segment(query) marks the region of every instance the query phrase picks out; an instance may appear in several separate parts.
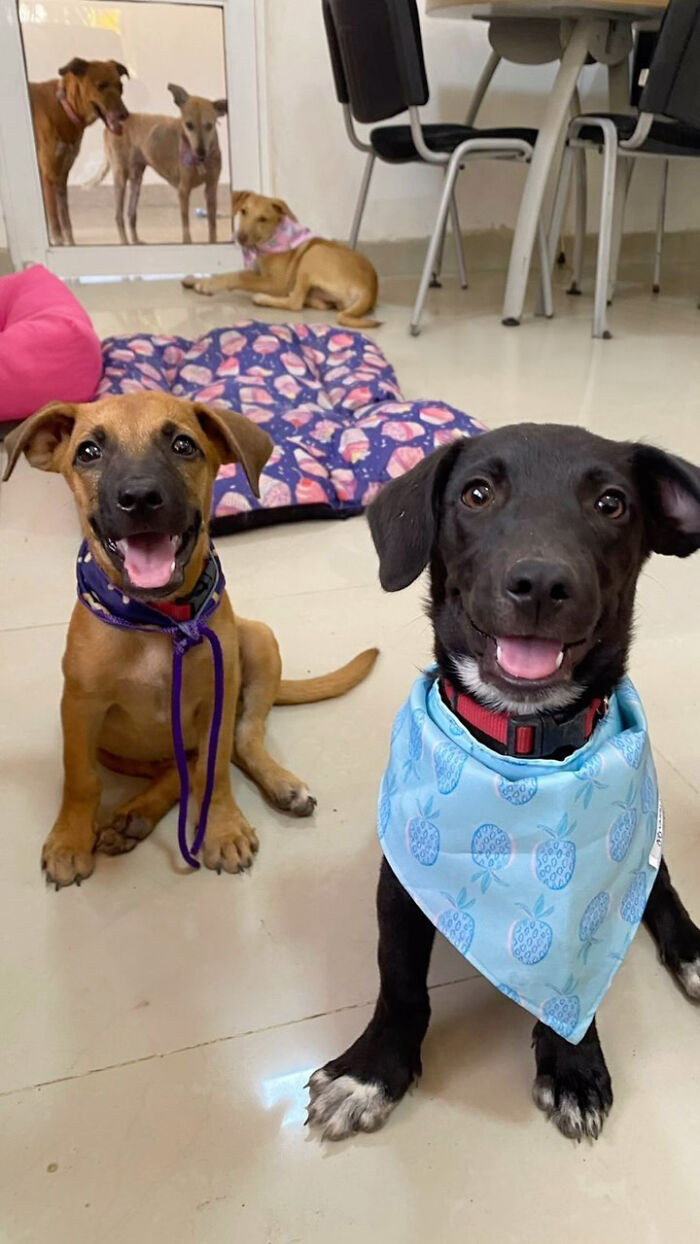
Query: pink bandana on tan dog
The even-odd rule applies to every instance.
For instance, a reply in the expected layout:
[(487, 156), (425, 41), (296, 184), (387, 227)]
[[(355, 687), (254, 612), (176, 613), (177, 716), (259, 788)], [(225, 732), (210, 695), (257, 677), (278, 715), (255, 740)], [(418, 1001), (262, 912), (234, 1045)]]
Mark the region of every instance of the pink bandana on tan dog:
[(243, 260), (245, 269), (252, 269), (256, 267), (258, 257), (263, 254), (282, 253), (295, 250), (316, 237), (310, 230), (286, 215), (281, 221), (276, 231), (269, 240), (255, 247), (242, 247)]

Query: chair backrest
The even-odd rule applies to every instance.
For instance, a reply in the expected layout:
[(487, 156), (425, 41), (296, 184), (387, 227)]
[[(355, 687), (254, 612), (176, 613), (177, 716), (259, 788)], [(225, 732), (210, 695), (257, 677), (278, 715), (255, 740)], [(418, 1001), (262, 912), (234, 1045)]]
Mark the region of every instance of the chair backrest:
[(322, 0), (324, 17), (336, 92), (339, 102), (350, 107), (353, 118), (362, 123), (372, 123), (392, 117), (412, 106), (426, 104), (429, 94), (416, 0)]
[(661, 115), (700, 128), (700, 0), (670, 0), (661, 29), (646, 81), (639, 102), (640, 110)]
[(632, 67), (630, 102), (634, 108), (638, 109), (642, 93), (648, 77), (648, 72), (652, 62), (659, 36), (659, 30), (638, 30), (636, 36)]

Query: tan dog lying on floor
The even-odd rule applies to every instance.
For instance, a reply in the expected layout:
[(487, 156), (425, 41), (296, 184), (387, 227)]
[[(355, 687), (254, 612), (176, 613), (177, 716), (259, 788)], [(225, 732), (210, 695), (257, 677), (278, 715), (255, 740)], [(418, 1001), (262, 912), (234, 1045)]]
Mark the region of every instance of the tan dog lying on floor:
[[(222, 464), (239, 461), (254, 491), (273, 444), (265, 432), (244, 416), (156, 393), (142, 393), (80, 405), (54, 403), (7, 436), (7, 480), (22, 450), (35, 468), (62, 473), (73, 492), (89, 553), (120, 595), (170, 609), (192, 595), (210, 558), (207, 525), (215, 474)], [(64, 744), (64, 791), (59, 815), (43, 847), (42, 862), (48, 878), (58, 887), (80, 881), (93, 873), (95, 849), (116, 853), (130, 850), (151, 832), (178, 799), (180, 790), (169, 715), (174, 644), (166, 632), (123, 630), (105, 623), (79, 600), (71, 618), (63, 664), (64, 690), (61, 709)], [(273, 632), (262, 623), (236, 619), (225, 591), (207, 623), (222, 644), (224, 668), (223, 712), (203, 859), (206, 867), (235, 873), (250, 866), (258, 844), (256, 834), (233, 800), (229, 763), (234, 758), (275, 806), (302, 817), (311, 814), (316, 803), (303, 783), (269, 757), (264, 745), (265, 720), (273, 703), (301, 703), (339, 696), (367, 676), (377, 656), (371, 648), (331, 675), (282, 683), (279, 652)], [(215, 680), (208, 645), (201, 643), (184, 653), (181, 722), (196, 804), (202, 807)], [(98, 831), (97, 819), (101, 790), (97, 759), (119, 772), (152, 778), (148, 787), (115, 811), (109, 823)]]
[(181, 114), (180, 118), (131, 112), (119, 135), (108, 132), (104, 135), (106, 161), (96, 176), (88, 184), (89, 189), (102, 181), (111, 166), (115, 193), (115, 216), (121, 244), (129, 243), (123, 221), (127, 184), (129, 188), (128, 221), (132, 244), (140, 243), (137, 231), (138, 202), (145, 169), (150, 166), (177, 191), (180, 207), (183, 243), (191, 243), (189, 207), (192, 190), (204, 184), (210, 244), (217, 241), (217, 192), (222, 162), (215, 122), (227, 112), (227, 99), (211, 100), (191, 95), (181, 86), (169, 83), (168, 88)]
[(129, 76), (125, 66), (115, 61), (89, 61), (76, 57), (59, 71), (60, 78), (38, 83), (28, 83), (40, 174), (51, 243), (55, 245), (74, 245), (68, 202), (67, 184), (70, 171), (79, 153), (85, 128), (100, 118), (110, 132), (118, 134), (128, 114), (122, 99), (122, 76)]
[(246, 191), (237, 191), (232, 194), (232, 210), (234, 218), (239, 217), (236, 239), (243, 250), (245, 270), (204, 279), (187, 277), (182, 284), (201, 294), (212, 295), (220, 291), (244, 290), (250, 292), (254, 304), (285, 310), (299, 311), (305, 306), (323, 310), (338, 309), (337, 323), (354, 328), (376, 327), (381, 321), (364, 318), (375, 306), (378, 290), (378, 279), (374, 267), (364, 255), (342, 244), (314, 236), (309, 230), (299, 226), (295, 215), (284, 201)]

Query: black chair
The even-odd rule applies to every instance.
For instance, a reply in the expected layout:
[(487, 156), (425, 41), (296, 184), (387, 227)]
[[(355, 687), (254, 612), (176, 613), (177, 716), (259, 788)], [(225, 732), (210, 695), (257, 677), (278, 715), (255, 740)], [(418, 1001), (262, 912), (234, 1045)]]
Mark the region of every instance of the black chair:
[[(351, 247), (356, 245), (376, 159), (392, 164), (422, 163), (442, 167), (445, 172), (443, 193), (430, 242), (411, 320), (411, 332), (417, 335), (427, 287), (436, 277), (448, 213), (454, 234), (461, 285), (466, 289), (467, 281), (454, 188), (457, 176), (470, 157), (529, 161), (538, 132), (534, 129), (519, 127), (480, 129), (470, 124), (421, 123), (419, 109), (428, 102), (429, 93), (416, 0), (321, 0), (337, 98), (343, 107), (348, 138), (367, 157), (349, 239)], [(550, 272), (546, 259), (546, 237), (540, 221), (540, 250), (545, 314), (551, 314)], [(480, 103), (499, 59), (492, 55), (475, 93)], [(408, 111), (409, 124), (375, 125)], [(354, 122), (372, 125), (367, 143), (359, 138)]]
[[(570, 180), (574, 151), (583, 148), (603, 150), (604, 162), (595, 292), (593, 336), (609, 338), (605, 310), (611, 293), (611, 259), (615, 268), (624, 207), (624, 193), (616, 195), (617, 175), (624, 163), (627, 186), (634, 160), (647, 158), (668, 161), (700, 157), (700, 0), (670, 0), (649, 64), (637, 62), (638, 114), (600, 114), (578, 116), (570, 124), (550, 231), (550, 256), (559, 231)], [(663, 235), (663, 217), (660, 211), (661, 224), (657, 226), (657, 251), (659, 232)]]

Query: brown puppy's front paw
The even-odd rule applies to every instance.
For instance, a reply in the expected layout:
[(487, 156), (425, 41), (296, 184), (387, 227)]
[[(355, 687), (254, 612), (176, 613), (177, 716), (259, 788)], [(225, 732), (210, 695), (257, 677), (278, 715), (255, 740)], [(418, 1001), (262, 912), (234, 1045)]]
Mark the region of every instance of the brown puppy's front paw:
[(303, 783), (297, 782), (290, 782), (282, 785), (275, 793), (275, 802), (279, 808), (301, 818), (311, 816), (317, 805), (317, 800)]
[(109, 855), (117, 855), (129, 852), (152, 832), (155, 827), (151, 821), (135, 812), (131, 811), (126, 813), (116, 813), (110, 823), (99, 830), (96, 846), (96, 850)]
[(209, 826), (205, 840), (202, 856), (205, 867), (221, 872), (236, 873), (247, 870), (251, 866), (259, 845), (255, 831), (240, 813), (236, 813), (230, 819), (226, 828), (222, 827), (218, 829), (214, 825)]
[(56, 835), (52, 832), (42, 848), (41, 866), (46, 875), (47, 883), (55, 885), (56, 889), (73, 884), (80, 885), (81, 881), (92, 874), (95, 864), (94, 854), (74, 845), (62, 835)]
[(193, 290), (198, 293), (203, 295), (212, 296), (215, 291), (213, 284), (209, 279), (196, 278), (192, 276), (187, 276), (181, 281), (184, 288)]

